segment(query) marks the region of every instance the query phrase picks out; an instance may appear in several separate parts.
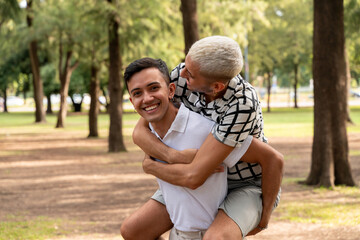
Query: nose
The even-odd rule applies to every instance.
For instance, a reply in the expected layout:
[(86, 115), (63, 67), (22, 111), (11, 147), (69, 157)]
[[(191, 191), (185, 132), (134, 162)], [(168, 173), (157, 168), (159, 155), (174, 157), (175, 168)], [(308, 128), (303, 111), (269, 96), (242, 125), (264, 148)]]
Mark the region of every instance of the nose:
[(180, 73), (180, 77), (185, 78), (187, 78), (187, 73), (186, 75), (187, 70), (186, 72), (186, 67), (184, 67)]
[(148, 103), (152, 101), (153, 101), (154, 98), (151, 93), (147, 92), (144, 92), (143, 101), (144, 103)]

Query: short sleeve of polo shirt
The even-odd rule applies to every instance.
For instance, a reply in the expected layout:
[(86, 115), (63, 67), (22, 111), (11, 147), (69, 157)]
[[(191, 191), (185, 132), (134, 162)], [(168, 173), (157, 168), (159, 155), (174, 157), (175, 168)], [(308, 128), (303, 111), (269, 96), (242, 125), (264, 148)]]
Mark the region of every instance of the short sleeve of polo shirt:
[(237, 147), (236, 146), (233, 150), (224, 161), (224, 163), (227, 167), (232, 168), (235, 164), (239, 162), (243, 155), (245, 154), (249, 147), (253, 139), (253, 136), (249, 135), (244, 141), (241, 146)]

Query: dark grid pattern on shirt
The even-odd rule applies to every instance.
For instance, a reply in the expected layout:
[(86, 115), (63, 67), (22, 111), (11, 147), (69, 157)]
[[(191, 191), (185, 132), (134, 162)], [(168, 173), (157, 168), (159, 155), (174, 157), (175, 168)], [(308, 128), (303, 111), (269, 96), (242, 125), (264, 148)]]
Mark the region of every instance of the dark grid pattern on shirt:
[[(217, 99), (207, 104), (204, 95), (200, 93), (191, 91), (187, 89), (186, 79), (180, 77), (180, 72), (186, 64), (182, 63), (175, 67), (171, 74), (171, 82), (175, 83), (176, 89), (174, 97), (176, 101), (180, 101), (191, 110), (200, 114), (216, 122), (212, 131), (213, 136), (219, 141), (232, 147), (241, 146), (242, 142), (246, 139), (248, 135), (252, 135), (257, 138), (267, 143), (267, 141), (263, 133), (263, 121), (260, 103), (257, 96), (255, 89), (239, 75), (233, 78), (229, 83), (226, 93), (221, 99)], [(261, 176), (261, 168), (259, 164), (252, 164), (240, 161), (236, 165), (228, 170), (228, 178), (236, 180), (245, 180), (255, 178)]]

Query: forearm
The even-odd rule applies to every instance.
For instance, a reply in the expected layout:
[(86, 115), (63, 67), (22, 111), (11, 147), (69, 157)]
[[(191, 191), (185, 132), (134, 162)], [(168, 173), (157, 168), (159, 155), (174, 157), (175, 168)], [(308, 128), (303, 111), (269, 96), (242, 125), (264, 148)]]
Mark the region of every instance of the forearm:
[[(266, 144), (255, 138), (252, 142), (250, 146), (242, 159), (244, 162), (255, 163), (259, 163), (262, 169), (262, 199), (263, 209), (261, 219), (258, 225), (260, 227), (266, 227), (269, 221), (276, 198), (280, 188), (283, 172), (283, 155), (267, 144)], [(249, 235), (253, 235), (260, 231), (260, 229), (256, 228), (249, 233)]]
[(141, 118), (137, 124), (134, 129), (132, 136), (134, 143), (140, 147), (145, 153), (155, 158), (162, 160), (166, 162), (172, 163), (176, 161), (173, 159), (178, 159), (179, 152), (174, 149), (169, 147), (164, 144), (152, 133), (148, 127), (148, 123), (145, 119)]
[(260, 221), (259, 226), (263, 227), (267, 226), (268, 223), (279, 191), (282, 179), (283, 171), (283, 158), (281, 154), (276, 154), (272, 159), (271, 163), (263, 164), (262, 169), (262, 197), (263, 207), (262, 216)]
[(210, 175), (214, 173), (215, 169), (220, 165), (233, 149), (233, 148), (225, 145), (219, 142), (210, 134), (209, 135), (201, 147), (196, 154), (195, 158), (191, 163), (187, 164), (165, 164), (154, 161), (150, 159), (145, 159), (143, 163), (143, 167), (145, 172), (153, 175), (163, 180), (172, 184), (190, 188), (195, 189), (203, 184)]
[(189, 168), (189, 164), (166, 164), (158, 162), (148, 158), (146, 158), (143, 163), (143, 168), (145, 173), (153, 175), (165, 181), (175, 185), (191, 188), (193, 189), (198, 187), (194, 185), (193, 176), (194, 176), (193, 171), (194, 169)]

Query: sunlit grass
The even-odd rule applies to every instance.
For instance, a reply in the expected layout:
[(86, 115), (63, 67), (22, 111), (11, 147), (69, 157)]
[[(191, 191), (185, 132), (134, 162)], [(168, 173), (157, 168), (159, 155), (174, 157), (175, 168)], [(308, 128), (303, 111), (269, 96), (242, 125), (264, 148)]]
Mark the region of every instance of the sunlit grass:
[(349, 150), (349, 155), (352, 156), (360, 156), (360, 150)]
[[(313, 125), (314, 119), (313, 112), (313, 108), (301, 108), (297, 109), (291, 108), (272, 108), (270, 113), (266, 112), (263, 108), (264, 120), (264, 131), (266, 136), (271, 137), (309, 137), (313, 136)], [(352, 125), (348, 125), (347, 128), (348, 133), (360, 133), (360, 106), (354, 106), (356, 107), (351, 107), (351, 111), (350, 115), (352, 120), (355, 123)]]
[[(51, 114), (46, 116), (47, 123), (41, 124), (35, 124), (34, 121), (35, 120), (34, 113), (30, 112), (13, 112), (9, 113), (0, 113), (0, 139), (2, 134), (8, 134), (21, 129), (21, 132), (39, 134), (50, 131), (82, 131), (86, 135), (89, 127), (88, 124), (88, 117), (87, 113), (69, 113), (65, 120), (65, 129), (55, 129), (57, 118), (57, 114)], [(264, 110), (264, 131), (266, 136), (271, 137), (309, 137), (313, 136), (313, 123), (314, 119), (313, 114), (313, 108), (301, 108), (297, 109), (291, 108), (272, 108), (270, 114)], [(125, 135), (131, 135), (133, 129), (139, 118), (139, 115), (134, 113), (125, 113), (123, 116), (123, 131)], [(347, 127), (348, 133), (360, 133), (360, 106), (351, 107), (351, 117), (355, 125), (350, 125)], [(100, 133), (108, 135), (109, 119), (109, 115), (105, 113), (98, 114), (98, 127)]]
[(0, 222), (0, 240), (40, 240), (57, 235), (66, 233), (62, 230), (60, 230), (60, 226), (63, 221), (58, 219), (52, 219), (45, 217), (38, 217), (31, 220), (27, 220), (23, 217), (10, 215), (6, 219), (6, 221)]
[(335, 189), (330, 189), (322, 187), (314, 189), (314, 192), (322, 194), (330, 193), (328, 192), (334, 191), (341, 194), (345, 197), (351, 197), (355, 198), (360, 201), (360, 191), (359, 187), (353, 187), (341, 186), (337, 186), (333, 188)]
[(294, 201), (286, 203), (282, 203), (279, 207), (278, 211), (280, 211), (281, 215), (277, 220), (287, 220), (295, 222), (304, 223), (312, 223), (334, 225), (357, 226), (360, 224), (360, 202), (339, 203), (333, 202), (317, 202), (305, 201)]
[(287, 200), (286, 196), (282, 196), (283, 199), (278, 207), (276, 211), (278, 214), (276, 218), (279, 220), (289, 221), (303, 223), (313, 223), (329, 225), (358, 226), (360, 223), (360, 189), (356, 187), (337, 186), (331, 189), (322, 187), (318, 188), (315, 188), (311, 186), (296, 184), (300, 181), (304, 181), (306, 179), (298, 178), (284, 178), (281, 185), (291, 185), (296, 186), (297, 190), (301, 190), (312, 193), (309, 195), (305, 194), (301, 199), (295, 199)]

